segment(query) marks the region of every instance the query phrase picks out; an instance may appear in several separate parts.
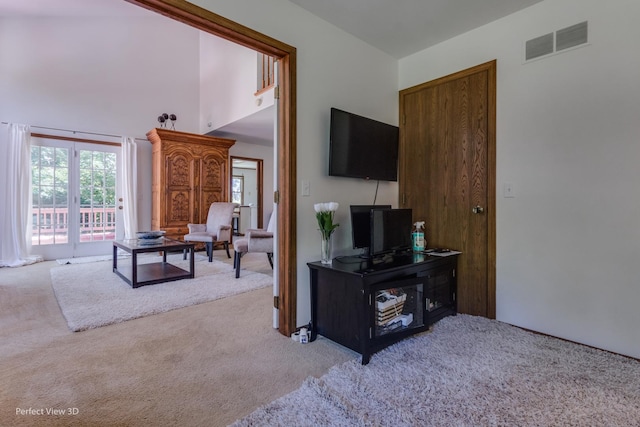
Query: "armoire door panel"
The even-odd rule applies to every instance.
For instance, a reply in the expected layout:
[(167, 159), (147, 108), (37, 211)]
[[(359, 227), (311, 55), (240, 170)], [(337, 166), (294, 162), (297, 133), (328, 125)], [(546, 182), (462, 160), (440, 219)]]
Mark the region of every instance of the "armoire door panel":
[(193, 184), (194, 169), (195, 169), (193, 157), (187, 153), (177, 152), (170, 156), (166, 157), (167, 161), (166, 178), (166, 185), (169, 187), (177, 187), (190, 188)]
[(222, 190), (225, 182), (227, 158), (219, 154), (211, 154), (202, 158), (201, 165), (201, 184), (203, 188)]
[(166, 219), (165, 224), (168, 226), (179, 226), (184, 224), (193, 222), (194, 218), (193, 210), (195, 205), (193, 196), (191, 191), (177, 190), (167, 190), (167, 204), (165, 209), (166, 215)]

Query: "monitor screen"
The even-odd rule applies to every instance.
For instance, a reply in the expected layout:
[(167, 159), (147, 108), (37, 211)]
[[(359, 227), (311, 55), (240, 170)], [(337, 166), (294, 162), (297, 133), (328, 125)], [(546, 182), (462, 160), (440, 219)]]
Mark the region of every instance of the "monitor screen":
[(350, 207), (353, 248), (356, 249), (370, 248), (371, 222), (371, 210), (375, 208), (382, 209), (390, 209), (392, 205), (351, 205)]
[(405, 251), (411, 248), (412, 214), (412, 209), (373, 209), (371, 212), (371, 235), (370, 256), (375, 256), (388, 253)]

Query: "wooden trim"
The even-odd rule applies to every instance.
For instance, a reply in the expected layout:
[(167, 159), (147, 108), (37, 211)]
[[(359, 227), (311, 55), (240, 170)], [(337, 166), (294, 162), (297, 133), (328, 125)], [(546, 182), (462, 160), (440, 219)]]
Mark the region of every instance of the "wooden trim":
[[(280, 332), (289, 337), (296, 330), (297, 314), (297, 253), (296, 246), (297, 224), (296, 209), (297, 205), (296, 190), (297, 153), (296, 148), (296, 95), (297, 91), (296, 62), (296, 53), (295, 49), (279, 59), (278, 84), (280, 88), (280, 98), (278, 104), (278, 123), (279, 127), (278, 144), (278, 190), (280, 194), (278, 208), (278, 275), (280, 287), (280, 303), (279, 318)], [(288, 325), (284, 330), (282, 325)]]
[(72, 137), (68, 137), (38, 133), (31, 133), (31, 137), (66, 141), (86, 143), (101, 145), (121, 147), (121, 143), (110, 142), (81, 138)]
[(184, 143), (195, 143), (212, 146), (221, 147), (228, 149), (235, 144), (236, 140), (225, 138), (190, 133), (178, 131), (159, 128), (155, 128), (146, 133), (146, 135), (148, 140), (153, 144), (160, 143), (165, 140), (167, 140)]
[(496, 319), (496, 249), (497, 251), (496, 234), (497, 229), (496, 222), (496, 188), (497, 184), (496, 180), (497, 158), (496, 135), (496, 122), (497, 118), (496, 114), (497, 102), (496, 96), (497, 90), (497, 59), (480, 65), (488, 71), (488, 136), (487, 134), (488, 148), (487, 203), (492, 208), (487, 212), (488, 218), (488, 233), (487, 284), (488, 288), (487, 309), (487, 317)]
[(278, 157), (278, 190), (280, 194), (280, 201), (277, 206), (278, 224), (278, 280), (280, 292), (279, 323), (279, 331), (287, 337), (296, 330), (297, 296), (296, 212), (296, 193), (295, 189), (296, 175), (296, 48), (248, 28), (207, 10), (182, 0), (124, 0), (174, 19), (193, 27), (257, 51), (273, 56), (279, 60), (278, 85), (280, 89), (280, 99), (278, 105), (279, 132), (277, 153)]
[(295, 50), (295, 48), (221, 16), (203, 8), (183, 0), (124, 0), (128, 2), (158, 13), (198, 29), (276, 58), (280, 58)]
[(275, 84), (270, 84), (270, 85), (259, 90), (254, 93), (254, 96), (258, 96), (262, 94), (267, 92), (275, 87)]

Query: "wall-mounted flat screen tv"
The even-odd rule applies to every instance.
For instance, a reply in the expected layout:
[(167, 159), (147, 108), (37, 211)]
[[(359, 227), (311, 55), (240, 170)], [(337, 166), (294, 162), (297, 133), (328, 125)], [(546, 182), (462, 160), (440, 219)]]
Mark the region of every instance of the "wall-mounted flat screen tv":
[(399, 129), (398, 127), (337, 109), (332, 107), (330, 123), (330, 142), (329, 175), (334, 176), (358, 178), (370, 180), (397, 181), (398, 163)]

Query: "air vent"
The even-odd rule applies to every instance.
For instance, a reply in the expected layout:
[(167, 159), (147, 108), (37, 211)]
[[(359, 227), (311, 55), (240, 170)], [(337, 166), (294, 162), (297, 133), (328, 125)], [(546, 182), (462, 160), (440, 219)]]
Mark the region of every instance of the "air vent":
[(526, 42), (526, 61), (533, 59), (546, 55), (550, 54), (554, 52), (554, 34), (550, 32), (549, 34), (532, 39)]
[(557, 31), (526, 41), (525, 46), (525, 61), (529, 61), (588, 43), (588, 21), (573, 25)]
[(588, 22), (587, 21), (556, 31), (556, 51), (562, 50), (577, 46), (588, 42)]

